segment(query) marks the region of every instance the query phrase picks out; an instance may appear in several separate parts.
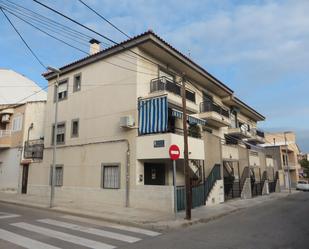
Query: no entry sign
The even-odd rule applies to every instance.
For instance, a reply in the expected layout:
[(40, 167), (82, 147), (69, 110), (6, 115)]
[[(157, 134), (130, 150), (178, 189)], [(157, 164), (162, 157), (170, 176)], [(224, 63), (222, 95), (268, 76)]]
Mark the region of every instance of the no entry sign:
[(170, 158), (173, 160), (175, 160), (179, 159), (180, 155), (180, 150), (178, 146), (174, 144), (170, 146), (169, 151)]

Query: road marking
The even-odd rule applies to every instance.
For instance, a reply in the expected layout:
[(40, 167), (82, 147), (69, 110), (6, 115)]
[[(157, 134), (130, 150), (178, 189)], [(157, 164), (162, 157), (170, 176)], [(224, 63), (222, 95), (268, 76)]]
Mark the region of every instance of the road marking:
[(111, 249), (115, 248), (114, 246), (107, 244), (88, 239), (69, 234), (38, 226), (22, 222), (18, 222), (20, 223), (14, 223), (10, 225), (12, 225), (26, 230), (45, 235), (46, 236), (54, 238), (68, 242), (80, 245), (94, 249)]
[(116, 229), (121, 230), (132, 232), (146, 235), (151, 236), (156, 236), (160, 235), (160, 233), (153, 231), (145, 229), (134, 227), (117, 224), (112, 223), (103, 221), (99, 221), (94, 219), (80, 217), (76, 216), (67, 215), (60, 217), (63, 218), (78, 221), (92, 224), (102, 226), (108, 227)]
[(62, 249), (39, 241), (33, 240), (28, 238), (11, 232), (1, 229), (0, 230), (0, 239), (4, 240), (16, 245), (20, 246), (24, 248), (31, 249)]
[(133, 243), (138, 241), (142, 239), (139, 238), (125, 235), (119, 233), (111, 232), (105, 230), (99, 229), (83, 226), (76, 225), (76, 224), (59, 221), (50, 219), (40, 219), (42, 220), (38, 220), (38, 221), (43, 223), (73, 230), (87, 233), (104, 237), (113, 239), (130, 243)]
[(0, 212), (0, 219), (15, 218), (20, 216), (20, 215), (3, 212)]

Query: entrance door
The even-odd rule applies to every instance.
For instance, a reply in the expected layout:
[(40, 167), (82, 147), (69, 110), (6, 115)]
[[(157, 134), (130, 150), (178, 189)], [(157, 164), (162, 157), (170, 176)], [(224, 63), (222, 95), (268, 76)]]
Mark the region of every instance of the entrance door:
[(164, 164), (156, 163), (144, 163), (144, 178), (145, 176), (144, 183), (146, 185), (165, 185), (165, 166)]
[(28, 177), (28, 173), (29, 165), (23, 165), (22, 180), (22, 188), (21, 192), (22, 194), (26, 194), (27, 192)]

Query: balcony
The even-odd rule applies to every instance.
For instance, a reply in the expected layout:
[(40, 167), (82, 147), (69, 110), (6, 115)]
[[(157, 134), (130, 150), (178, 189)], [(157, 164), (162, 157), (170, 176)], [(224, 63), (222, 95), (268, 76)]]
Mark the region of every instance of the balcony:
[(250, 149), (249, 154), (249, 165), (254, 167), (255, 166), (260, 166), (260, 160), (259, 155), (257, 151), (251, 151)]
[(256, 129), (251, 129), (250, 132), (251, 133), (251, 137), (247, 139), (248, 142), (252, 142), (256, 144), (261, 144), (265, 143), (265, 137), (264, 132), (260, 131)]
[(246, 139), (251, 138), (251, 133), (247, 130), (243, 129), (239, 127), (240, 128), (232, 128), (230, 127), (227, 132), (227, 135), (237, 138), (241, 139), (245, 139), (246, 137)]
[(24, 151), (24, 158), (27, 159), (43, 159), (44, 141), (43, 139), (38, 139), (36, 140), (30, 140), (25, 142)]
[[(164, 76), (157, 78), (151, 80), (150, 85), (150, 93), (153, 98), (157, 95), (167, 94), (168, 96), (168, 101), (173, 104), (178, 106), (182, 106), (181, 89), (181, 85), (170, 79)], [(187, 109), (188, 109), (194, 112), (198, 112), (198, 105), (195, 103), (196, 99), (195, 93), (187, 89), (186, 92), (187, 105)]]
[(237, 149), (236, 145), (232, 145), (222, 144), (222, 156), (223, 160), (239, 160), (239, 156), (238, 147)]
[(288, 169), (291, 170), (296, 170), (296, 168), (298, 168), (294, 162), (289, 162), (289, 164), (288, 165), (284, 164), (283, 167), (283, 169), (287, 171)]
[(0, 130), (0, 148), (10, 148), (11, 146), (11, 130)]
[(230, 126), (231, 123), (230, 118), (229, 111), (225, 109), (219, 105), (211, 101), (205, 101), (200, 103), (200, 109), (199, 118), (205, 119), (209, 125), (210, 125), (221, 128), (220, 127)]
[[(170, 145), (175, 144), (180, 148), (180, 159), (183, 159), (183, 153), (184, 149), (183, 142), (183, 136), (178, 134), (170, 133), (157, 133), (159, 134), (143, 135), (137, 137), (137, 159), (141, 160), (152, 159), (169, 159), (169, 149)], [(204, 147), (204, 141), (201, 139), (190, 137), (188, 137), (189, 159), (204, 160), (205, 156)]]

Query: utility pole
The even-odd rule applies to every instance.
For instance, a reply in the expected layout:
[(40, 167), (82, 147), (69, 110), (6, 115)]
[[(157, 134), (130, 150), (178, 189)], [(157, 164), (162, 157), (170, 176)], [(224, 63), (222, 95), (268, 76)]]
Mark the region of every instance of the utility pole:
[(291, 182), (290, 171), (288, 159), (288, 147), (287, 143), (286, 132), (284, 132), (284, 136), (286, 149), (286, 161), (287, 169), (288, 173), (287, 171), (288, 177), (288, 184), (289, 192), (291, 195)]
[(61, 71), (58, 69), (52, 67), (48, 67), (48, 71), (49, 70), (57, 74), (57, 78), (55, 84), (55, 110), (54, 127), (53, 132), (54, 130), (53, 139), (53, 154), (52, 167), (51, 184), (50, 203), (50, 207), (51, 209), (54, 205), (54, 200), (55, 186), (56, 162), (56, 152), (57, 140), (57, 136), (58, 110), (58, 94), (59, 78)]
[(184, 147), (184, 165), (185, 183), (186, 203), (186, 215), (185, 219), (190, 220), (191, 220), (191, 210), (192, 196), (191, 181), (189, 165), (188, 160), (188, 138), (187, 121), (186, 100), (186, 92), (185, 81), (184, 76), (181, 77), (182, 87), (182, 101), (183, 121), (183, 127)]

